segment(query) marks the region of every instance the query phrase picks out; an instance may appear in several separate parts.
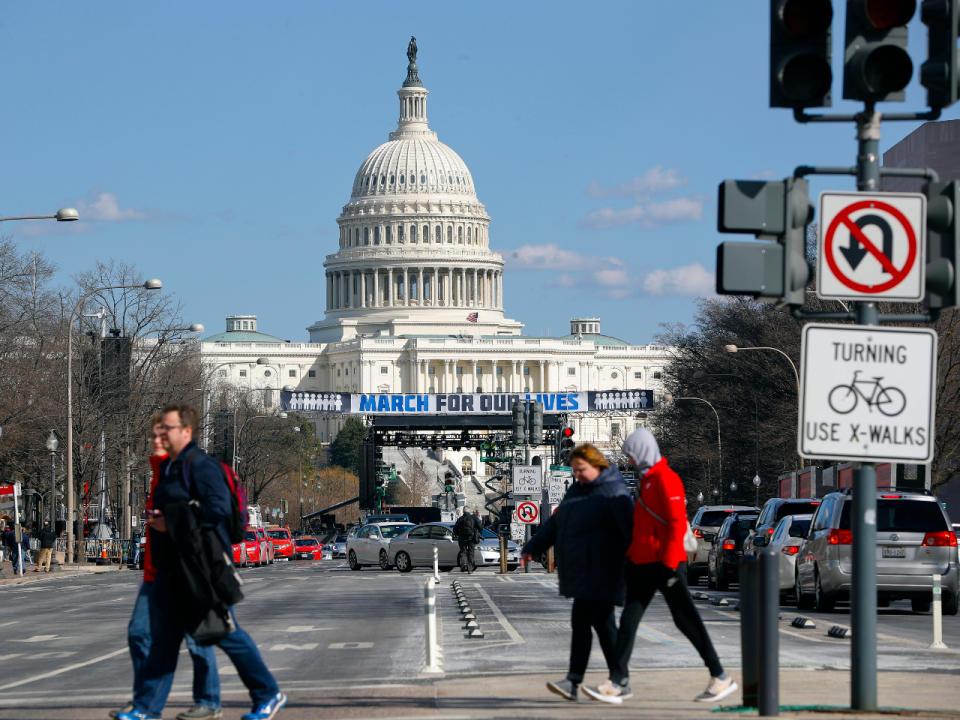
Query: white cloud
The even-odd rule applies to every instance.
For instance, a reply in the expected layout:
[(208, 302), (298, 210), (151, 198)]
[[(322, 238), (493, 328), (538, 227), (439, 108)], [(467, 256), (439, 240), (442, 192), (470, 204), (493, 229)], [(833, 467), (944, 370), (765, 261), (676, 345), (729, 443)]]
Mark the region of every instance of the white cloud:
[(687, 178), (681, 177), (679, 168), (671, 168), (664, 170), (660, 164), (648, 170), (644, 175), (635, 177), (630, 181), (610, 187), (604, 187), (595, 181), (591, 183), (587, 190), (588, 195), (594, 197), (629, 197), (637, 200), (647, 198), (653, 194), (671, 190), (685, 183)]
[(78, 202), (77, 209), (81, 220), (120, 221), (142, 219), (146, 217), (145, 213), (131, 209), (120, 209), (116, 194), (101, 192), (93, 202), (82, 201)]
[(594, 271), (592, 274), (593, 279), (596, 284), (604, 286), (622, 286), (628, 284), (629, 279), (628, 274), (626, 269), (609, 269)]
[(576, 278), (569, 274), (564, 273), (554, 277), (547, 283), (547, 287), (561, 287), (565, 288), (574, 287), (578, 284)]
[(603, 208), (591, 212), (582, 220), (583, 225), (596, 229), (607, 229), (641, 222), (648, 228), (669, 223), (701, 221), (703, 216), (703, 199), (698, 197), (679, 197), (673, 199), (656, 202), (641, 203), (625, 209)]
[(713, 294), (715, 286), (714, 275), (703, 267), (699, 262), (668, 270), (662, 269), (654, 270), (646, 275), (642, 281), (642, 287), (645, 292), (652, 295), (698, 295)]
[(563, 249), (553, 243), (541, 245), (526, 245), (511, 251), (507, 257), (507, 262), (512, 269), (540, 270), (554, 270), (558, 269), (581, 270), (602, 269), (611, 267), (618, 268), (625, 267), (624, 261), (614, 257), (586, 256), (573, 251)]

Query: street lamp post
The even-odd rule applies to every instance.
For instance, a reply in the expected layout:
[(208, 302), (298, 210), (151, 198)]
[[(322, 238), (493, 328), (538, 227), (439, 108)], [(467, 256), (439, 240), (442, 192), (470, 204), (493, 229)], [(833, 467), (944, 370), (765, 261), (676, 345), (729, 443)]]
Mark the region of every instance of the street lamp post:
[[(143, 288), (149, 290), (158, 290), (162, 288), (161, 280), (152, 278), (139, 285), (118, 285), (104, 286), (91, 289), (80, 298), (72, 311), (67, 328), (68, 339), (67, 358), (67, 433), (65, 493), (67, 502), (66, 515), (67, 539), (67, 562), (74, 562), (75, 553), (74, 540), (82, 538), (82, 529), (79, 516), (74, 519), (75, 507), (73, 469), (73, 422), (72, 389), (72, 329), (78, 313), (87, 299), (97, 293), (109, 290), (122, 290)], [(74, 523), (79, 529), (75, 537)]]
[(50, 454), (51, 460), (51, 494), (49, 516), (52, 531), (56, 526), (55, 507), (56, 489), (55, 466), (55, 457), (59, 442), (54, 430), (51, 430), (46, 442), (46, 447)]
[(247, 418), (240, 426), (239, 431), (234, 433), (234, 442), (233, 449), (232, 466), (234, 473), (236, 473), (237, 467), (237, 452), (239, 444), (239, 440), (245, 427), (253, 420), (265, 418), (273, 418), (286, 419), (288, 416), (286, 412), (281, 412), (275, 415), (257, 415)]
[[(693, 396), (675, 398), (676, 401), (694, 401), (703, 403), (710, 407), (715, 416), (717, 428), (718, 462), (720, 498), (722, 504), (723, 479), (722, 468), (722, 451), (720, 425), (719, 415), (712, 403), (702, 398)], [(669, 393), (666, 396), (668, 402), (674, 399)]]
[(735, 353), (741, 351), (770, 351), (778, 353), (784, 357), (789, 363), (794, 373), (797, 392), (797, 396), (799, 399), (800, 388), (800, 384), (798, 371), (796, 365), (790, 356), (781, 349), (767, 346), (745, 347), (738, 346), (734, 344), (729, 344), (724, 346), (725, 351), (729, 353)]
[(758, 473), (754, 477), (752, 481), (756, 491), (755, 498), (755, 506), (759, 507), (759, 490), (761, 483), (761, 479)]
[(7, 221), (34, 220), (53, 219), (62, 222), (78, 221), (79, 217), (77, 210), (73, 208), (61, 208), (54, 215), (27, 216), (0, 217), (0, 222)]

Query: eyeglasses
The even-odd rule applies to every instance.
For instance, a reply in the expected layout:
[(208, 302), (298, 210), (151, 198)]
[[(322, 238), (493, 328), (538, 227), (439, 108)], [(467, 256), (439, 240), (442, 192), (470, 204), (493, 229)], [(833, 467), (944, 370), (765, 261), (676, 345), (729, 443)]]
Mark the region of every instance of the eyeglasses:
[(184, 425), (185, 424), (169, 425), (161, 424), (157, 426), (160, 430), (165, 431), (178, 428), (184, 428), (188, 426)]

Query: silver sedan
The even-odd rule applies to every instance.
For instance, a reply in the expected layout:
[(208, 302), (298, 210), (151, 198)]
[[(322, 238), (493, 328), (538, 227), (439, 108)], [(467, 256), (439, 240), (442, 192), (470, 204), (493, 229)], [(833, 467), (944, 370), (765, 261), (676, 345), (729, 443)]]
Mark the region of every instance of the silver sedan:
[(451, 569), (457, 565), (459, 550), (459, 545), (450, 524), (438, 523), (427, 523), (414, 527), (390, 541), (387, 554), (389, 563), (401, 572), (408, 572), (415, 567), (432, 567), (434, 547), (438, 552), (438, 564), (441, 569)]
[(778, 571), (779, 591), (782, 600), (787, 593), (794, 591), (796, 558), (800, 550), (812, 518), (812, 514), (788, 515), (782, 518), (777, 525), (768, 545), (778, 554)]

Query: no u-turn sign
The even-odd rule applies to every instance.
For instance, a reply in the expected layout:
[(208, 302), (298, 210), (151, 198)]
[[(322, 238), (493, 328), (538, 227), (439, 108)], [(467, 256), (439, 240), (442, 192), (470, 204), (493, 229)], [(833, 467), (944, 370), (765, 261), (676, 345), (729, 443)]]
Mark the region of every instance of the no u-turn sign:
[(918, 193), (855, 193), (825, 192), (820, 195), (817, 276), (817, 293), (818, 297), (860, 300), (876, 299), (920, 301), (924, 294), (926, 227), (926, 197)]

